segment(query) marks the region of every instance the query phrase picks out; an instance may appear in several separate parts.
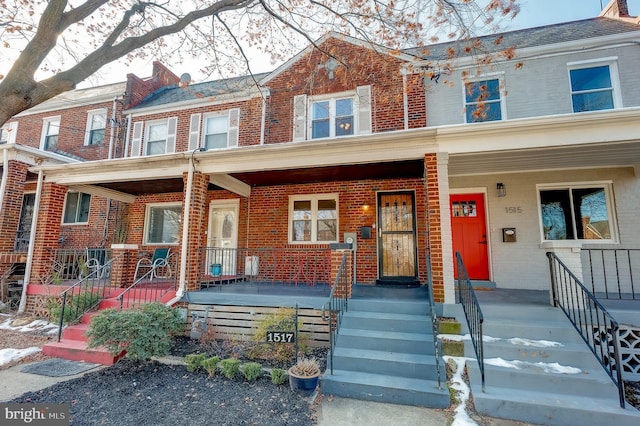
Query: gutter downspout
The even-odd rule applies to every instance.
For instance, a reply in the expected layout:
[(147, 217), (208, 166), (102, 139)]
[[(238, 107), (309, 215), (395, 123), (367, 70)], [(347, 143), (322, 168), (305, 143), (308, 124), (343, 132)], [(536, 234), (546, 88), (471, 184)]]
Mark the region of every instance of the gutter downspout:
[(185, 212), (183, 220), (182, 238), (180, 264), (179, 286), (175, 297), (166, 303), (167, 306), (171, 306), (181, 300), (185, 292), (186, 284), (187, 255), (191, 205), (193, 178), (195, 167), (193, 163), (193, 154), (202, 148), (198, 148), (192, 152), (189, 164), (187, 178), (187, 184), (185, 201)]
[(0, 211), (2, 211), (3, 202), (6, 189), (6, 184), (8, 177), (8, 153), (5, 148), (3, 151), (3, 166), (2, 179), (0, 183)]
[(44, 172), (41, 169), (38, 173), (37, 187), (33, 210), (34, 212), (32, 219), (27, 257), (27, 262), (25, 266), (25, 273), (22, 293), (18, 311), (18, 313), (24, 313), (26, 308), (27, 292), (31, 274), (33, 260), (33, 256), (35, 248), (36, 228), (37, 228), (39, 207), (42, 192)]

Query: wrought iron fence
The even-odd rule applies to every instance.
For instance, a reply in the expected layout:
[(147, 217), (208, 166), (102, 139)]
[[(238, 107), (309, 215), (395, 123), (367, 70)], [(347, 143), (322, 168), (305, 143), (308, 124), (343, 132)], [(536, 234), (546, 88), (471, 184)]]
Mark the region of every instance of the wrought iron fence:
[(484, 361), (483, 338), (483, 322), (484, 320), (482, 311), (472, 286), (467, 272), (462, 259), (460, 253), (456, 251), (457, 273), (457, 279), (458, 295), (464, 311), (472, 342), (481, 374), (482, 391), (485, 392), (485, 374)]
[(254, 282), (272, 283), (307, 284), (311, 285), (320, 284), (330, 285), (330, 250), (325, 248), (229, 248), (207, 247), (202, 250), (201, 257), (201, 282), (205, 286), (234, 281), (250, 280)]
[(603, 248), (599, 249), (582, 249), (583, 271), (584, 283), (596, 297), (605, 299), (640, 300), (640, 290), (634, 281), (640, 277), (640, 249)]
[[(176, 287), (177, 278), (175, 273), (170, 273), (163, 277), (157, 277), (152, 267), (146, 273), (135, 280), (133, 284), (120, 293), (117, 297), (120, 309), (140, 307), (142, 305), (159, 301), (170, 291)], [(170, 260), (168, 268), (173, 268), (173, 264)], [(161, 267), (166, 269), (166, 266)]]
[(330, 345), (329, 354), (330, 369), (332, 376), (334, 369), (334, 362), (333, 358), (336, 339), (338, 335), (343, 313), (348, 310), (348, 298), (350, 282), (349, 271), (347, 267), (347, 253), (344, 253), (341, 262), (340, 266), (328, 299), (322, 307), (322, 318), (329, 321), (329, 341)]
[(619, 327), (617, 322), (596, 298), (553, 252), (547, 252), (549, 264), (554, 305), (560, 307), (618, 388), (620, 403), (621, 408), (625, 407), (624, 381), (622, 379), (622, 371), (619, 347), (618, 332)]
[(440, 342), (438, 338), (439, 324), (439, 319), (435, 308), (434, 295), (431, 261), (430, 260), (430, 256), (427, 252), (426, 258), (426, 262), (428, 277), (428, 282), (429, 300), (431, 313), (434, 348), (434, 353), (437, 372), (438, 389), (442, 388), (441, 387), (440, 355)]

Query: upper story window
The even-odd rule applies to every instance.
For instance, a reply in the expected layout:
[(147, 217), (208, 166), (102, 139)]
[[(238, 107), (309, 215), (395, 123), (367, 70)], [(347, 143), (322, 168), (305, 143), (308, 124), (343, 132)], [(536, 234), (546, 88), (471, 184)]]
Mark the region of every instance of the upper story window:
[(240, 109), (235, 108), (229, 110), (216, 112), (203, 115), (201, 114), (192, 114), (190, 120), (189, 151), (200, 148), (204, 148), (207, 150), (234, 147), (238, 146)]
[(588, 183), (561, 187), (539, 187), (540, 212), (543, 240), (589, 240), (612, 241), (614, 237), (614, 227), (610, 188), (610, 184), (592, 184)]
[(573, 112), (579, 112), (603, 110), (616, 108), (620, 105), (616, 63), (615, 58), (610, 60), (604, 60), (585, 62), (569, 63), (569, 72), (572, 104)]
[(60, 117), (53, 117), (51, 118), (44, 119), (43, 124), (41, 145), (41, 149), (51, 151), (56, 151), (58, 144), (58, 139), (60, 127)]
[(0, 144), (12, 143), (16, 143), (16, 138), (18, 126), (18, 121), (13, 121), (15, 122), (5, 123), (0, 129)]
[(331, 99), (327, 100), (311, 102), (311, 139), (353, 135), (355, 130), (354, 109), (354, 97)]
[(63, 224), (88, 223), (91, 198), (91, 195), (79, 192), (68, 192), (66, 198), (63, 220)]
[(338, 214), (337, 210), (338, 198), (338, 194), (319, 194), (317, 195), (302, 195), (290, 197), (289, 206), (290, 243), (336, 242), (338, 235)]
[(87, 125), (85, 141), (85, 145), (94, 145), (101, 144), (104, 142), (106, 123), (106, 119), (107, 115), (106, 110), (102, 110), (98, 111), (93, 111), (89, 112), (87, 120)]
[(145, 235), (144, 240), (145, 244), (178, 244), (181, 220), (182, 208), (180, 203), (164, 203), (160, 204), (148, 204), (145, 219)]
[(134, 123), (131, 141), (131, 156), (150, 155), (156, 155), (175, 152), (177, 121), (176, 116), (167, 119), (148, 121), (149, 122), (139, 121)]
[(298, 95), (294, 97), (294, 118), (293, 141), (312, 139), (328, 138), (371, 133), (372, 129), (371, 104), (371, 86), (360, 86), (353, 92), (346, 92), (323, 96), (315, 96), (308, 99), (307, 95)]
[(503, 101), (501, 91), (501, 83), (499, 78), (492, 78), (465, 82), (464, 87), (466, 122), (471, 123), (490, 121), (497, 121), (503, 119)]

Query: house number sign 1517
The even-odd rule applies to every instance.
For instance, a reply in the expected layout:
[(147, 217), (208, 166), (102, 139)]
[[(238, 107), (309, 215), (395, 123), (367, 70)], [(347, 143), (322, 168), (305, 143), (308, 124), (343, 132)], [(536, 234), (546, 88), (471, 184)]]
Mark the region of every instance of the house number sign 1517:
[(291, 343), (295, 342), (295, 333), (286, 331), (267, 331), (266, 336), (266, 341), (270, 343)]

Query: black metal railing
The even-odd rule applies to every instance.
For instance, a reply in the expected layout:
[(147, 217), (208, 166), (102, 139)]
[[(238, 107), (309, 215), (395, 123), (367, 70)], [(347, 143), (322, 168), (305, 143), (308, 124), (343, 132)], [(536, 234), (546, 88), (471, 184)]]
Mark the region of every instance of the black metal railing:
[(640, 249), (598, 248), (581, 249), (582, 253), (584, 285), (591, 288), (591, 293), (602, 299), (640, 300), (640, 290), (634, 281), (640, 277)]
[[(175, 273), (169, 273), (164, 277), (157, 277), (153, 268), (151, 268), (143, 275), (136, 279), (133, 284), (120, 293), (116, 298), (118, 300), (120, 309), (131, 308), (135, 308), (145, 304), (161, 301), (162, 297), (172, 290), (176, 288), (177, 279)], [(173, 264), (169, 260), (169, 265), (161, 268), (173, 268)]]
[(621, 408), (625, 407), (624, 381), (622, 379), (622, 366), (620, 357), (618, 335), (618, 323), (595, 297), (553, 252), (547, 252), (549, 264), (554, 306), (559, 306), (568, 318), (618, 388), (620, 403)]
[(115, 289), (110, 286), (110, 281), (109, 274), (105, 272), (110, 270), (113, 262), (118, 260), (121, 256), (110, 259), (102, 265), (91, 270), (85, 270), (86, 274), (73, 285), (68, 288), (60, 294), (61, 304), (59, 310), (60, 319), (59, 317), (58, 341), (60, 341), (64, 324), (71, 324), (80, 320), (83, 315), (93, 309), (104, 299), (112, 295)]
[(439, 326), (439, 319), (435, 308), (433, 283), (431, 262), (429, 253), (426, 256), (426, 262), (428, 277), (428, 283), (429, 301), (431, 313), (434, 348), (434, 353), (436, 365), (438, 389), (442, 388), (441, 387), (440, 355), (440, 342), (438, 338)]
[(483, 314), (476, 296), (471, 284), (469, 277), (459, 252), (456, 252), (456, 256), (458, 297), (464, 311), (472, 342), (481, 374), (482, 391), (485, 392), (485, 375), (484, 360), (483, 337)]
[(329, 321), (329, 360), (331, 373), (333, 376), (334, 364), (333, 356), (337, 335), (338, 335), (343, 313), (348, 310), (348, 298), (350, 282), (349, 277), (349, 271), (347, 267), (347, 253), (344, 253), (342, 258), (341, 263), (328, 299), (323, 305), (322, 310), (322, 318)]
[(201, 251), (201, 281), (204, 286), (233, 281), (239, 281), (250, 280), (254, 282), (269, 283), (302, 284), (324, 284), (329, 285), (331, 281), (330, 274), (331, 251), (327, 248), (231, 248), (207, 247)]

